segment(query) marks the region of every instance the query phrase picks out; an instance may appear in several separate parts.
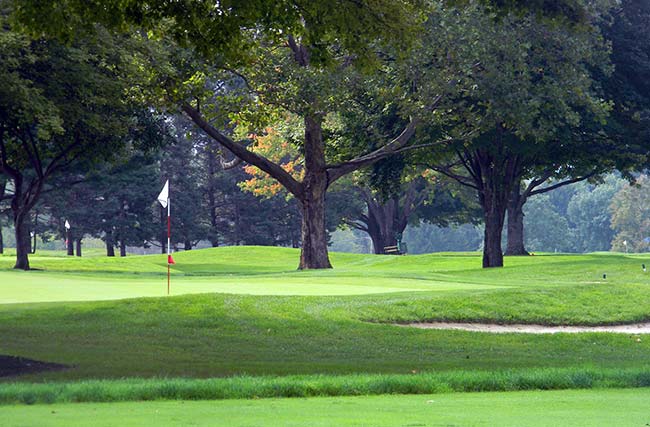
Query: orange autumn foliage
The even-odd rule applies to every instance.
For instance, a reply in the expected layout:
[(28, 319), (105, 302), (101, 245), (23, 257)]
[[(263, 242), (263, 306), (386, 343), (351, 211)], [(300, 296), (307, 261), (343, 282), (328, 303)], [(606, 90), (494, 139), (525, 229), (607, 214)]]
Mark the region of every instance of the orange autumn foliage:
[[(269, 126), (262, 135), (254, 134), (248, 135), (254, 142), (251, 151), (261, 155), (278, 164), (295, 178), (299, 180), (303, 177), (304, 173), (301, 156), (298, 149), (283, 138), (283, 136), (275, 129)], [(248, 165), (243, 168), (252, 177), (239, 184), (240, 188), (261, 197), (271, 197), (278, 194), (283, 190), (283, 186), (265, 172), (254, 166)]]

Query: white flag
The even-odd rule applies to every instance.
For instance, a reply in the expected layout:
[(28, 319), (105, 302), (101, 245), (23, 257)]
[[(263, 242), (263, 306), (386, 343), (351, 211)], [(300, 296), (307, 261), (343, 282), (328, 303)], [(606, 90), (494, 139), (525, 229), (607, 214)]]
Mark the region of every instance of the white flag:
[(69, 230), (71, 227), (69, 222), (67, 221), (69, 220), (66, 220), (64, 225), (67, 230)]
[(164, 186), (157, 199), (160, 204), (161, 204), (163, 208), (166, 208), (168, 204), (169, 194), (169, 180), (167, 180)]

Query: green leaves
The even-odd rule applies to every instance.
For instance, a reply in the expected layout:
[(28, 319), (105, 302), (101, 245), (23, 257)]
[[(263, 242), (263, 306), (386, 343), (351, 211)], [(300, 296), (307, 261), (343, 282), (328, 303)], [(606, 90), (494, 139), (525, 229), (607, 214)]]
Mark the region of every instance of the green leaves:
[(338, 45), (356, 54), (360, 61), (371, 62), (374, 52), (367, 46), (379, 38), (397, 40), (405, 46), (414, 33), (414, 29), (421, 15), (416, 6), (420, 1), (402, 0), (373, 0), (321, 2), (306, 0), (224, 0), (217, 2), (205, 0), (183, 0), (179, 1), (159, 0), (106, 0), (99, 2), (90, 2), (83, 0), (68, 0), (64, 2), (45, 2), (37, 0), (13, 1), (15, 19), (27, 27), (33, 35), (51, 34), (69, 42), (76, 34), (91, 32), (95, 22), (113, 29), (126, 30), (133, 27), (142, 28), (153, 34), (159, 34), (161, 23), (165, 23), (164, 34), (170, 36), (182, 46), (191, 47), (211, 62), (231, 66), (240, 65), (253, 59), (249, 51), (253, 44), (252, 35), (262, 34), (274, 41), (285, 40), (288, 34), (301, 39), (311, 48), (311, 60), (318, 64), (327, 64), (332, 58), (331, 45)]

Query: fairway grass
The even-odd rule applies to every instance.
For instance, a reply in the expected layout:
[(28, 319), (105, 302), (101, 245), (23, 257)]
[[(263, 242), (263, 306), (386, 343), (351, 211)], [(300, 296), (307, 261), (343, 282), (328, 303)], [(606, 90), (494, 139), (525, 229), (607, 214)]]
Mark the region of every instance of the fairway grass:
[[(474, 332), (422, 330), (397, 326), (392, 323), (447, 321), (557, 325), (591, 325), (636, 323), (650, 320), (650, 276), (642, 272), (640, 263), (650, 263), (650, 257), (615, 254), (557, 255), (507, 258), (504, 269), (482, 269), (479, 254), (440, 254), (399, 257), (333, 253), (334, 270), (295, 271), (299, 251), (285, 248), (229, 247), (178, 253), (173, 278), (171, 296), (167, 298), (164, 256), (146, 256), (109, 259), (105, 257), (71, 258), (45, 253), (31, 261), (40, 271), (18, 272), (11, 270), (11, 257), (0, 257), (0, 332), (0, 353), (70, 366), (67, 370), (38, 373), (0, 380), (0, 389), (16, 382), (28, 388), (24, 402), (41, 383), (60, 384), (79, 381), (114, 380), (156, 380), (175, 381), (222, 377), (237, 379), (296, 376), (413, 375), (411, 379), (383, 392), (435, 392), (417, 387), (420, 376), (448, 375), (461, 385), (451, 390), (471, 390), (477, 376), (487, 375), (481, 390), (506, 390), (502, 372), (532, 373), (536, 378), (522, 381), (532, 388), (627, 387), (645, 386), (650, 366), (650, 337), (603, 333), (536, 335), (510, 333), (495, 335)], [(344, 394), (357, 394), (357, 386), (345, 388)], [(165, 386), (150, 398), (165, 397)], [(300, 384), (288, 384), (287, 395)], [(610, 375), (601, 381), (599, 373)]]
[(278, 426), (371, 426), (375, 427), (390, 426), (501, 426), (553, 427), (644, 426), (650, 424), (650, 414), (647, 403), (650, 399), (650, 389), (606, 390), (589, 390), (446, 394), (430, 395), (392, 395), (361, 397), (211, 401), (170, 401), (100, 404), (66, 404), (2, 407), (2, 423), (3, 427), (106, 426), (137, 426), (154, 425), (158, 427), (185, 426), (227, 426), (231, 427)]

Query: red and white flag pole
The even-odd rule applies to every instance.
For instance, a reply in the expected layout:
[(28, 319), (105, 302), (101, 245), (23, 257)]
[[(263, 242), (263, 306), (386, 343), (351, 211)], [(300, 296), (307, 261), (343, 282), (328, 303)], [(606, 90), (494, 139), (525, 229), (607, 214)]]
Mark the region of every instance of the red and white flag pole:
[(167, 293), (169, 296), (170, 290), (170, 266), (173, 262), (171, 254), (171, 213), (170, 200), (168, 197), (167, 202), (167, 232), (168, 230), (167, 237), (167, 253), (168, 257), (167, 264), (168, 269), (167, 270), (168, 275), (167, 276)]
[(167, 180), (162, 190), (157, 199), (159, 203), (164, 207), (162, 208), (167, 208), (167, 294), (170, 295), (170, 268), (171, 264), (176, 264), (172, 256), (171, 247), (171, 212), (169, 192), (169, 180)]

